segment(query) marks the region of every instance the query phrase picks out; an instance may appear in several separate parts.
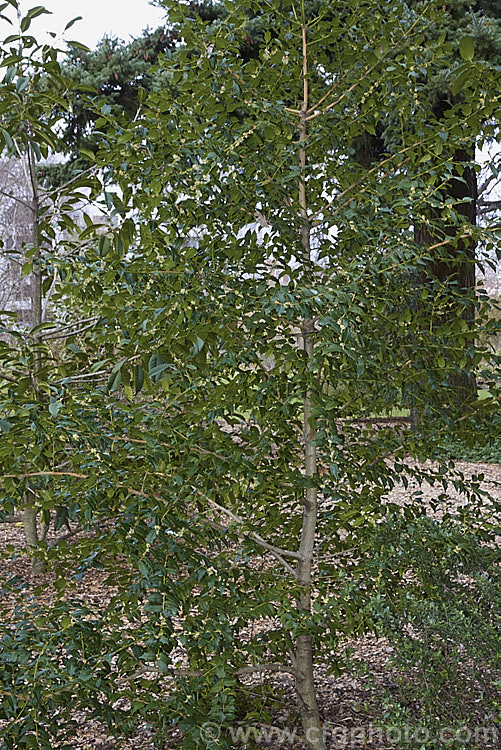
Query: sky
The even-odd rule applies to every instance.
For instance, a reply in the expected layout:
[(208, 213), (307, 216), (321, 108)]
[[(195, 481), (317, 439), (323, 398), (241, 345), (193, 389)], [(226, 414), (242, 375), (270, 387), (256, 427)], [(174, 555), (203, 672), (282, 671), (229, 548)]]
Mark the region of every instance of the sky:
[(137, 37), (147, 27), (155, 28), (161, 24), (165, 14), (163, 10), (150, 4), (149, 0), (21, 0), (23, 15), (31, 8), (37, 5), (42, 5), (53, 14), (40, 16), (33, 21), (29, 31), (42, 42), (49, 41), (41, 37), (44, 32), (52, 31), (61, 36), (67, 23), (77, 16), (82, 16), (82, 20), (78, 21), (64, 34), (64, 38), (79, 41), (93, 49), (103, 36), (114, 36), (127, 41), (132, 37)]

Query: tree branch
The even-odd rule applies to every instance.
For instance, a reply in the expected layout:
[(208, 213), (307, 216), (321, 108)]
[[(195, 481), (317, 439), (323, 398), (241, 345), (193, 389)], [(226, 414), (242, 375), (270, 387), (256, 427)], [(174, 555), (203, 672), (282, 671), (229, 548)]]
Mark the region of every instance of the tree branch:
[[(176, 676), (183, 677), (200, 677), (204, 675), (204, 670), (195, 670), (183, 668), (170, 668), (166, 672), (161, 670), (155, 666), (145, 666), (140, 668), (131, 675), (119, 679), (117, 684), (123, 684), (130, 682), (148, 674), (154, 674), (160, 676), (176, 678)], [(292, 667), (278, 663), (273, 662), (253, 665), (237, 669), (233, 672), (237, 676), (266, 672), (279, 672), (291, 674), (295, 676), (296, 670)]]
[(0, 194), (1, 194), (23, 205), (29, 209), (31, 211), (33, 211), (33, 207), (32, 204), (2, 189), (0, 189)]
[(44, 197), (50, 196), (54, 194), (59, 194), (63, 193), (66, 188), (74, 182), (80, 179), (85, 175), (97, 170), (97, 166), (93, 165), (85, 170), (81, 172), (77, 175), (69, 180), (61, 186), (57, 187), (50, 191), (43, 191)]
[[(268, 551), (276, 553), (285, 557), (289, 557), (297, 560), (301, 560), (301, 555), (297, 552), (280, 548), (273, 545), (265, 541), (260, 535), (255, 532), (249, 532), (249, 536), (261, 546), (265, 547)], [(229, 516), (232, 520), (241, 525), (245, 524), (243, 519), (225, 507), (220, 505), (207, 496), (204, 496), (207, 501), (217, 510)]]
[(95, 321), (82, 328), (76, 330), (58, 333), (44, 337), (45, 341), (59, 339), (68, 338), (72, 336), (78, 335), (86, 331), (91, 329), (96, 325), (97, 317)]
[(52, 333), (59, 333), (73, 327), (85, 325), (88, 323), (96, 322), (99, 318), (99, 316), (91, 316), (91, 317), (76, 321), (72, 321), (67, 323), (60, 323), (59, 326), (52, 329)]
[(21, 479), (39, 476), (66, 476), (83, 479), (88, 479), (90, 475), (85, 475), (73, 472), (47, 471), (40, 471), (36, 472), (31, 472), (16, 474), (4, 474), (0, 475), (0, 478), (16, 478)]
[(105, 370), (100, 370), (93, 373), (85, 373), (78, 375), (62, 378), (58, 383), (83, 380), (87, 379), (91, 379), (97, 376), (107, 375), (109, 371)]
[(501, 209), (501, 200), (492, 201), (486, 200), (479, 200), (477, 204), (480, 212), (485, 213), (496, 210)]
[[(296, 571), (284, 558), (289, 557), (298, 560), (302, 559), (299, 553), (293, 551), (280, 548), (266, 542), (260, 535), (255, 532), (243, 532), (244, 535), (247, 536), (269, 552), (292, 576), (296, 577)], [(223, 506), (220, 505), (192, 486), (191, 489), (202, 496), (213, 508), (226, 515), (233, 521), (240, 525), (244, 525), (244, 520)]]

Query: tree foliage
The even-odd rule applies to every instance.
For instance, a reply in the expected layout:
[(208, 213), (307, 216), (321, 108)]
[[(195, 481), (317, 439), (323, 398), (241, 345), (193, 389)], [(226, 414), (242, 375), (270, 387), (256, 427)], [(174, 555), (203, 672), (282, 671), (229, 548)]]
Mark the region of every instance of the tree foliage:
[[(417, 290), (415, 282), (435, 249), (415, 242), (413, 222), (434, 204), (437, 222), (453, 227), (448, 243), (477, 232), (438, 191), (442, 175), (433, 168), (437, 142), (444, 141), (443, 169), (459, 143), (471, 143), (499, 106), (494, 69), (482, 61), (464, 61), (463, 100), (452, 103), (441, 122), (431, 121), (416, 68), (439, 64), (441, 51), (424, 46), (425, 33), (441, 19), (441, 7), (428, 2), (411, 18), (404, 3), (321, 3), (316, 17), (307, 17), (303, 3), (258, 2), (265, 28), (259, 56), (241, 56), (247, 21), (244, 3), (232, 3), (227, 16), (209, 26), (187, 6), (169, 3), (169, 20), (181, 43), (163, 65), (165, 86), (144, 100), (136, 117), (101, 110), (94, 127), (106, 133), (106, 147), (95, 157), (110, 222), (98, 238), (90, 223), (71, 255), (49, 258), (59, 268), (59, 305), (99, 324), (65, 341), (56, 363), (36, 371), (48, 399), (35, 401), (27, 386), (10, 386), (2, 402), (6, 439), (0, 453), (6, 501), (13, 503), (28, 483), (37, 490), (39, 507), (82, 533), (39, 551), (55, 569), (56, 604), (47, 610), (19, 601), (13, 622), (2, 634), (2, 733), (5, 748), (71, 746), (78, 709), (119, 735), (133, 732), (139, 721), (152, 722), (161, 738), (179, 729), (184, 747), (231, 748), (231, 727), (268, 720), (275, 672), (292, 676), (305, 738), (310, 748), (325, 748), (313, 665), (342, 670), (341, 638), (372, 631), (405, 635), (415, 601), (442, 607), (445, 585), (458, 586), (458, 572), (475, 588), (475, 574), (491, 568), (491, 516), (478, 484), (433, 458), (441, 433), (453, 429), (458, 416), (447, 373), (467, 373), (489, 355), (460, 316), (449, 316), (456, 291), (431, 280)], [(376, 131), (382, 112), (392, 112), (400, 129), (398, 145), (368, 170), (347, 155), (351, 144), (364, 133)], [(421, 435), (369, 420), (413, 403), (422, 393), (429, 412)], [(114, 588), (107, 606), (98, 610), (73, 592), (73, 585), (103, 568)], [(455, 512), (448, 505), (449, 485), (465, 493), (465, 506)], [(431, 509), (422, 502), (420, 486), (425, 481), (439, 488)], [(403, 508), (385, 497), (397, 483), (409, 489)], [(268, 675), (257, 701), (248, 679)], [(472, 406), (471, 418), (494, 407), (494, 398)], [(5, 582), (4, 589), (15, 597), (17, 581)]]
[(163, 76), (158, 67), (159, 57), (172, 51), (176, 43), (176, 36), (166, 27), (160, 27), (155, 30), (145, 29), (141, 35), (129, 42), (104, 36), (93, 51), (76, 42), (70, 42), (62, 66), (62, 73), (71, 84), (68, 100), (68, 109), (61, 110), (64, 138), (71, 158), (63, 163), (51, 166), (46, 175), (52, 185), (59, 185), (89, 166), (89, 158), (98, 148), (104, 135), (95, 128), (94, 124), (102, 113), (118, 113), (133, 121), (143, 99), (150, 90), (161, 88), (163, 84)]

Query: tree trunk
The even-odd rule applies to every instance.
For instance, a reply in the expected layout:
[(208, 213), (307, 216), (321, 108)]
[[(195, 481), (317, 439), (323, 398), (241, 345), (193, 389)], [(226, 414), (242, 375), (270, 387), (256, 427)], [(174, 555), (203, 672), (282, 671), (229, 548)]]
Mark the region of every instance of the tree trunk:
[(35, 499), (33, 491), (28, 489), (25, 494), (25, 503), (23, 513), (23, 526), (26, 546), (29, 552), (32, 556), (31, 567), (32, 574), (39, 574), (43, 572), (45, 568), (45, 564), (41, 558), (34, 555), (38, 547), (40, 541), (44, 541), (48, 528), (45, 523), (42, 526), (41, 532), (39, 537), (37, 525), (37, 517), (38, 513), (35, 504)]
[[(32, 318), (34, 327), (43, 324), (43, 280), (40, 262), (41, 258), (39, 235), (40, 207), (39, 190), (35, 167), (35, 155), (28, 141), (27, 154), (32, 194), (32, 241), (34, 250), (33, 257), (32, 288)], [(35, 496), (33, 491), (28, 488), (25, 494), (25, 505), (23, 513), (23, 524), (27, 548), (33, 554), (36, 550), (40, 541), (44, 541), (48, 528), (46, 524), (42, 524), (41, 533), (39, 538), (37, 523), (37, 512), (34, 501)], [(42, 334), (38, 331), (33, 342), (33, 368), (31, 378), (34, 398), (39, 401), (41, 396), (38, 380), (38, 376), (42, 363), (41, 353)], [(37, 574), (42, 573), (45, 568), (44, 562), (38, 556), (32, 555), (31, 572)]]
[[(312, 750), (325, 750), (325, 745), (315, 689), (313, 673), (313, 638), (307, 632), (296, 637), (296, 686), (303, 729), (308, 746)], [(311, 610), (311, 580), (317, 521), (317, 486), (308, 486), (304, 492), (303, 505), (302, 530), (299, 551), (301, 557), (297, 566), (296, 575), (300, 588), (297, 604), (299, 614), (309, 614)], [(303, 102), (300, 114), (299, 127), (300, 157), (301, 176), (299, 187), (299, 200), (301, 224), (301, 235), (304, 266), (309, 267), (311, 259), (310, 229), (308, 220), (305, 176), (306, 158), (306, 115), (308, 107), (308, 74), (306, 29), (303, 25), (302, 33), (303, 53)], [(306, 477), (313, 478), (317, 475), (316, 448), (314, 442), (316, 433), (314, 419), (312, 415), (312, 391), (309, 384), (304, 398), (303, 419), (304, 471)], [(307, 356), (310, 371), (313, 367), (315, 324), (310, 316), (302, 321), (301, 326), (304, 350)]]
[[(476, 244), (472, 239), (466, 238), (460, 242), (456, 252), (461, 251), (467, 258), (454, 262), (454, 256), (452, 252), (452, 273), (463, 302), (462, 318), (467, 325), (469, 330), (473, 330), (475, 323), (475, 256)], [(448, 194), (455, 202), (455, 210), (464, 217), (474, 226), (476, 225), (478, 191), (476, 173), (473, 167), (474, 159), (474, 153), (470, 154), (463, 149), (455, 153), (455, 162), (459, 164), (469, 163), (464, 168), (461, 180), (459, 175), (451, 180)], [(464, 414), (468, 409), (469, 404), (477, 398), (477, 390), (476, 377), (471, 362), (471, 370), (451, 375), (450, 379), (456, 403), (459, 407), (460, 413)]]
[[(459, 316), (466, 322), (469, 329), (473, 329), (475, 317), (475, 306), (472, 298), (468, 303), (467, 296), (474, 296), (475, 284), (475, 242), (469, 238), (465, 238), (456, 246), (444, 242), (449, 234), (452, 238), (456, 233), (456, 228), (446, 224), (439, 230), (432, 225), (437, 223), (438, 217), (431, 208), (429, 212), (430, 224), (415, 226), (414, 237), (417, 244), (426, 248), (438, 246), (435, 251), (436, 261), (430, 260), (427, 272), (416, 278), (416, 286), (424, 286), (426, 282), (435, 280), (456, 287), (460, 297), (455, 305), (451, 306), (450, 316), (451, 320)], [(471, 225), (476, 226), (478, 193), (476, 173), (473, 167), (475, 154), (473, 149), (457, 149), (453, 157), (453, 163), (457, 165), (454, 176), (446, 182), (442, 195), (443, 199), (451, 198), (454, 203), (454, 210), (460, 215), (466, 218)], [(469, 403), (476, 399), (477, 393), (475, 373), (472, 371), (455, 374), (451, 373), (449, 377), (450, 391), (454, 407), (458, 413), (466, 413)], [(376, 134), (365, 133), (355, 141), (356, 161), (369, 170), (382, 156), (386, 150), (381, 134), (384, 129), (382, 125), (377, 128)], [(422, 423), (424, 405), (419, 397), (411, 409), (411, 424), (414, 429), (419, 429)], [(440, 120), (449, 105), (444, 98), (438, 102), (433, 109), (434, 116)], [(419, 313), (419, 301), (412, 312)], [(441, 170), (438, 163), (436, 169)]]
[[(428, 281), (438, 282), (458, 296), (457, 301), (450, 304), (450, 312), (440, 320), (441, 324), (448, 321), (452, 322), (459, 317), (466, 323), (469, 330), (473, 330), (475, 319), (474, 295), (475, 291), (475, 242), (468, 236), (454, 244), (446, 242), (449, 235), (452, 239), (457, 233), (457, 227), (445, 224), (440, 230), (431, 226), (438, 223), (436, 218), (430, 210), (430, 226), (423, 225), (415, 226), (414, 235), (417, 244), (427, 248), (432, 248), (428, 270), (417, 282), (418, 286)], [(446, 184), (443, 199), (453, 199), (455, 212), (467, 219), (470, 224), (476, 225), (477, 186), (476, 173), (471, 165), (474, 157), (463, 148), (454, 153), (454, 162), (457, 166), (452, 177)], [(475, 373), (467, 370), (460, 373), (449, 373), (448, 380), (451, 406), (457, 414), (465, 414), (469, 404), (477, 398), (477, 391)], [(411, 421), (414, 428), (420, 427), (422, 416), (422, 410), (418, 404), (411, 409)]]

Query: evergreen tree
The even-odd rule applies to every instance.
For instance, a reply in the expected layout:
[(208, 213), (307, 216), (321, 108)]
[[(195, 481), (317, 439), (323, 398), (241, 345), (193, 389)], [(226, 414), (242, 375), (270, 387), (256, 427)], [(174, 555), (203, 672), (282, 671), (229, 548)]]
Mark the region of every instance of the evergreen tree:
[[(61, 306), (74, 300), (100, 322), (67, 345), (68, 370), (50, 362), (35, 371), (45, 400), (34, 400), (30, 378), (10, 380), (2, 406), (0, 470), (8, 499), (36, 481), (43, 510), (80, 524), (81, 535), (67, 548), (55, 582), (67, 592), (33, 601), (15, 579), (5, 583), (7, 605), (19, 594), (13, 618), (0, 617), (0, 733), (5, 749), (75, 747), (77, 726), (86, 715), (122, 738), (143, 723), (156, 726), (160, 745), (177, 730), (186, 750), (237, 746), (236, 731), (271, 721), (262, 704), (277, 691), (270, 678), (279, 671), (293, 677), (305, 742), (314, 750), (331, 745), (314, 682), (314, 663), (341, 669), (340, 641), (363, 632), (399, 633), (419, 642), (424, 628), (413, 618), (415, 600), (434, 607), (480, 591), (474, 575), (492, 567), (494, 529), (475, 477), (470, 484), (457, 472), (453, 485), (468, 494), (459, 514), (447, 511), (447, 468), (420, 460), (436, 456), (434, 438), (352, 423), (353, 411), (375, 413), (400, 394), (412, 395), (416, 357), (432, 359), (426, 390), (444, 429), (449, 425), (441, 407), (447, 363), (441, 348), (462, 349), (454, 331), (422, 327), (409, 313), (413, 280), (420, 265), (408, 215), (427, 209), (432, 193), (427, 156), (444, 128), (430, 121), (414, 66), (429, 64), (420, 39), (439, 7), (412, 27), (401, 5), (365, 0), (334, 29), (325, 9), (339, 9), (340, 1), (323, 2), (318, 19), (306, 18), (304, 3), (261, 2), (263, 26), (281, 35), (265, 34), (258, 59), (241, 60), (246, 4), (235, 3), (233, 18), (208, 29), (180, 3), (171, 3), (186, 42), (165, 66), (167, 86), (146, 100), (138, 117), (106, 109), (96, 123), (108, 140), (97, 159), (99, 177), (112, 219), (97, 240), (93, 223), (79, 236), (78, 252), (57, 263), (68, 282), (57, 287)], [(380, 126), (380, 112), (398, 112), (406, 124), (404, 145), (373, 170), (346, 157), (351, 143)], [(481, 81), (470, 63), (465, 99), (443, 114), (454, 149), (469, 121), (468, 106), (487, 93), (478, 120), (493, 116), (497, 94), (491, 70)], [(104, 567), (114, 591), (108, 603), (85, 602), (70, 584)], [(419, 491), (410, 481), (439, 484), (440, 517), (428, 517)], [(2, 91), (7, 111), (26, 87), (22, 75)], [(410, 491), (404, 507), (388, 502), (387, 492), (399, 482)], [(439, 318), (448, 298), (423, 299), (425, 312)], [(252, 675), (268, 675), (269, 693), (248, 682)], [(462, 225), (452, 206), (442, 202), (446, 221)], [(55, 551), (38, 545), (36, 550), (51, 563)], [(394, 62), (381, 48), (405, 50)], [(256, 215), (267, 231), (263, 239), (256, 230)]]
[(147, 93), (162, 86), (162, 73), (157, 67), (160, 55), (168, 54), (175, 48), (176, 34), (167, 27), (159, 27), (155, 30), (147, 29), (137, 38), (129, 42), (110, 37), (103, 37), (93, 51), (78, 43), (70, 43), (66, 60), (62, 65), (63, 74), (71, 84), (68, 109), (61, 112), (64, 133), (63, 138), (67, 146), (69, 157), (67, 162), (46, 168), (44, 176), (54, 187), (63, 183), (90, 166), (89, 158), (97, 149), (105, 134), (94, 129), (93, 125), (101, 114), (123, 114), (130, 120), (134, 119)]

